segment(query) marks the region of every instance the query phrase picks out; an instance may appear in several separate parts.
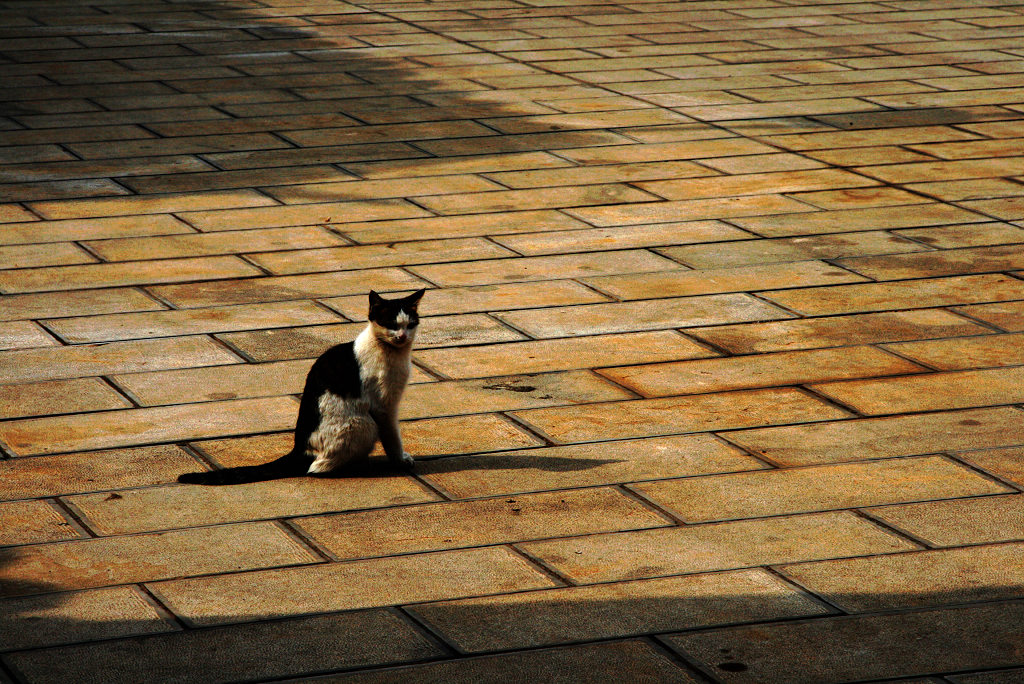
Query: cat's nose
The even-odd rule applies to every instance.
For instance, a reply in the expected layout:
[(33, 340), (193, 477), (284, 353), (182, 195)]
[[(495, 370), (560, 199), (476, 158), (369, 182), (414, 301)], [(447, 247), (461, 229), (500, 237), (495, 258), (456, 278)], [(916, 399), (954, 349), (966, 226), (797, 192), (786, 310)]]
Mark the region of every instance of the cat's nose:
[(408, 337), (405, 332), (395, 334), (394, 338), (396, 342), (400, 344), (405, 343)]

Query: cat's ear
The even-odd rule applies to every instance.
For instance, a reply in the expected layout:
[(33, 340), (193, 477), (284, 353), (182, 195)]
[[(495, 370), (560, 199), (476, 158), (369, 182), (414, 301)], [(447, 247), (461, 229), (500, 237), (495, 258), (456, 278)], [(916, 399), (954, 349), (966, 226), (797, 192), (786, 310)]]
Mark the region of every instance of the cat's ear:
[(415, 310), (420, 300), (425, 293), (425, 289), (421, 289), (408, 296), (403, 299), (403, 305), (411, 308)]
[(371, 308), (381, 305), (384, 301), (382, 297), (377, 293), (372, 290), (369, 293), (369, 304)]

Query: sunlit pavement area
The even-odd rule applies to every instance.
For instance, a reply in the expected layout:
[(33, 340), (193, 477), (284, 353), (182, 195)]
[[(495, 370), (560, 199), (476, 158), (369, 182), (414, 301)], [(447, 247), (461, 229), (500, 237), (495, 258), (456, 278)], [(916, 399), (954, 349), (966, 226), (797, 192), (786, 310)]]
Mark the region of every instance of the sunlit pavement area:
[[(4, 0), (0, 18), (0, 682), (576, 682), (1013, 684), (1024, 678), (1024, 116), (1024, 1), (658, 0)], [(297, 478), (220, 488), (176, 484), (179, 473), (265, 462), (288, 450), (305, 373), (317, 355), (363, 328), (368, 290), (395, 295), (427, 287), (402, 428), (416, 471), (394, 471), (383, 459), (340, 478)]]

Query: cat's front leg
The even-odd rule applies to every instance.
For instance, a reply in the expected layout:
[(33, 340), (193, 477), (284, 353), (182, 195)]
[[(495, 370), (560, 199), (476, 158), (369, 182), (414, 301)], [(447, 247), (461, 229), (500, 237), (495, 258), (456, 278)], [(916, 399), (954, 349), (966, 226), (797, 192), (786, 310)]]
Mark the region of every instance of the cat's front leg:
[(413, 457), (404, 451), (399, 428), (399, 423), (397, 415), (388, 413), (384, 413), (373, 416), (378, 425), (378, 434), (383, 448), (389, 460), (398, 467), (411, 468), (414, 463)]

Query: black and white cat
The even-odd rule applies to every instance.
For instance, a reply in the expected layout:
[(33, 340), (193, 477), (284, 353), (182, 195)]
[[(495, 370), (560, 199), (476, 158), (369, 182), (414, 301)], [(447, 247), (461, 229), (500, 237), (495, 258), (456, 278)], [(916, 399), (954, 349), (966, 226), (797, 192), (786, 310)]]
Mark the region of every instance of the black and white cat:
[(403, 298), (388, 300), (371, 291), (369, 295), (369, 323), (355, 340), (331, 347), (318, 358), (307, 375), (295, 428), (294, 447), (288, 454), (270, 463), (179, 475), (178, 482), (212, 485), (239, 484), (309, 474), (324, 474), (366, 459), (379, 439), (389, 460), (394, 464), (407, 468), (413, 465), (413, 458), (404, 451), (398, 425), (398, 406), (411, 372), (411, 349), (419, 321), (417, 308), (424, 289)]

